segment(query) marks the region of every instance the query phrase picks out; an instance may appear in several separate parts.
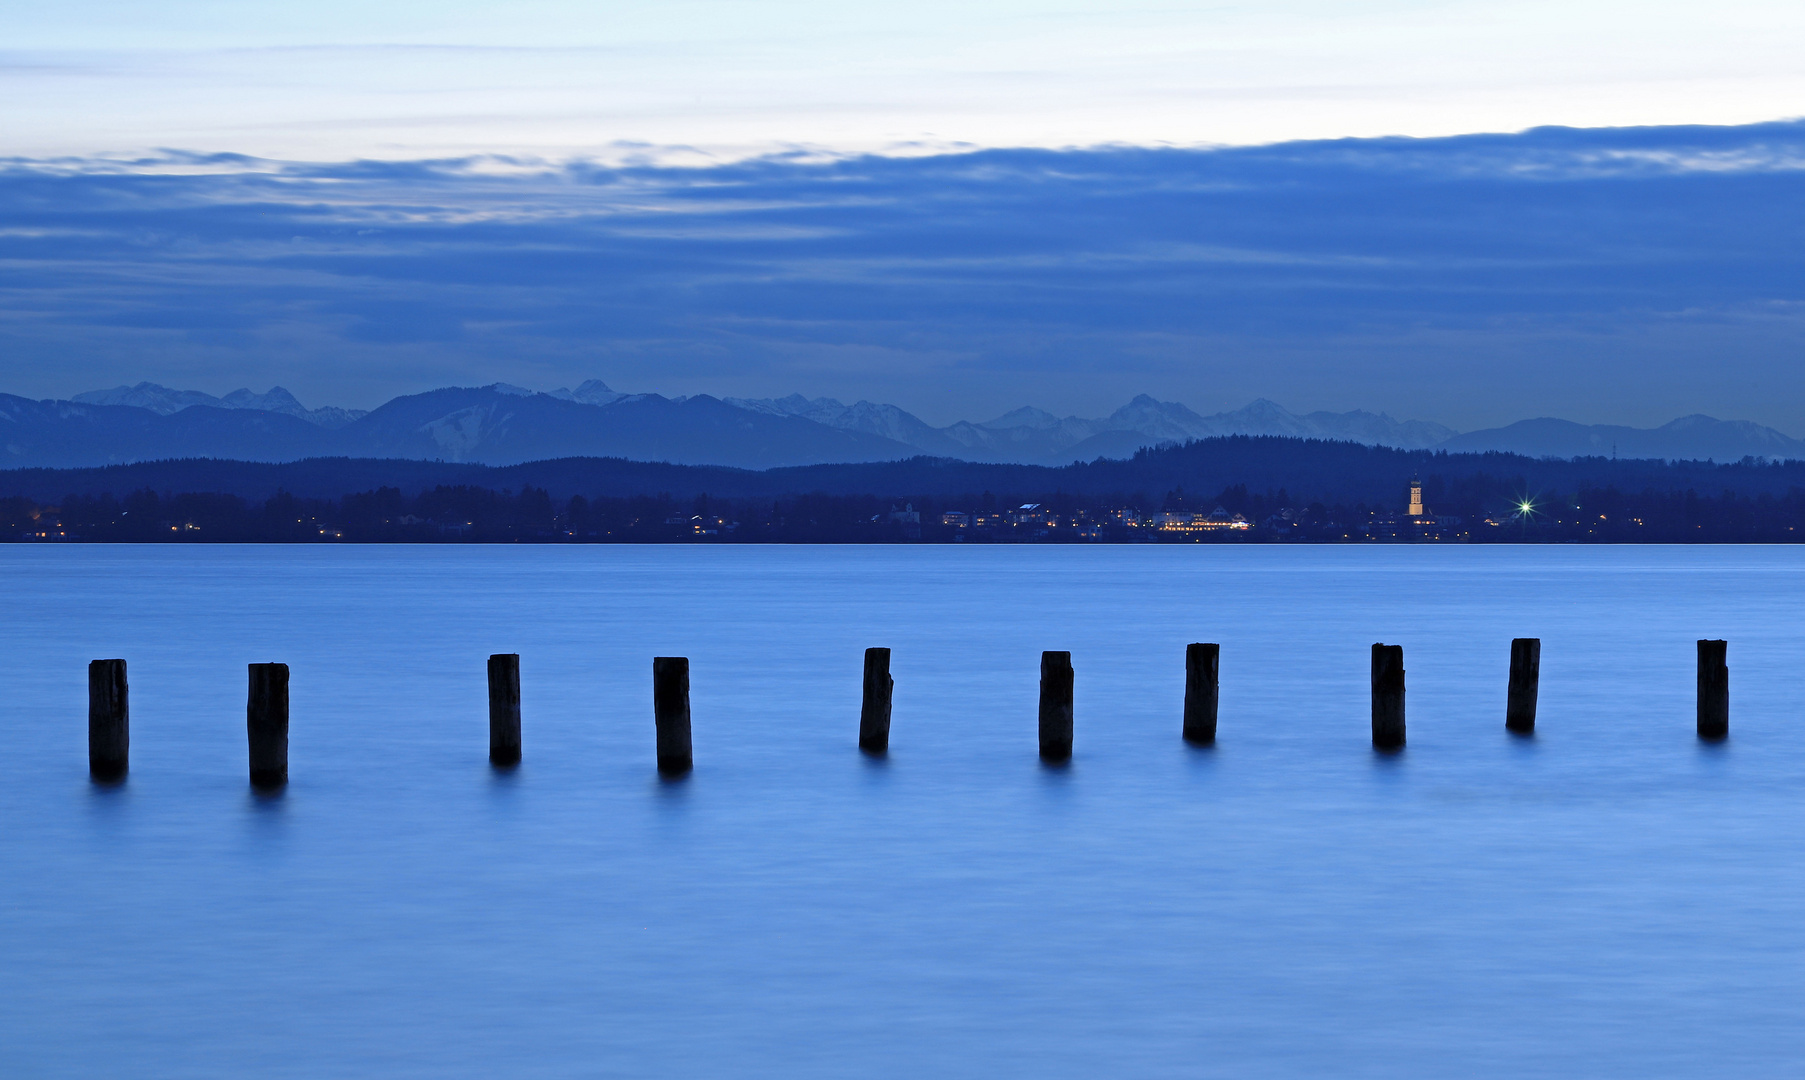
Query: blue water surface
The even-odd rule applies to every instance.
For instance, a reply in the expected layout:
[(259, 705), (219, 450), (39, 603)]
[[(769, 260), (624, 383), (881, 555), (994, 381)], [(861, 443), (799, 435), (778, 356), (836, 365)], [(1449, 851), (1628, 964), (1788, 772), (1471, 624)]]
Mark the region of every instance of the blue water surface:
[[(1795, 1076), (1805, 1056), (1805, 551), (1790, 548), (1354, 547), (34, 547), (0, 548), (0, 1075), (11, 1077), (1098, 1077)], [(292, 665), (291, 783), (280, 797), (258, 797), (246, 784), (245, 663), (275, 659)], [(130, 661), (132, 772), (122, 787), (95, 787), (86, 776), (86, 662), (116, 655)], [(691, 657), (696, 769), (675, 783), (653, 769), (652, 656)], [(1040, 650), (1071, 649), (1077, 671), (1075, 759), (1051, 769), (1035, 755)], [(1368, 652), (1373, 641), (1403, 644), (1409, 676), (1409, 748), (1375, 755), (1368, 738)], [(521, 653), (526, 761), (511, 773), (487, 765), (485, 657)], [(1221, 739), (1203, 750), (1179, 740), (1185, 643), (1222, 642)], [(856, 751), (862, 649), (891, 646), (896, 687), (892, 753), (874, 760)], [(1712, 746), (1694, 737), (1694, 641), (1730, 639), (1732, 739)], [(1509, 639), (1543, 638), (1540, 729), (1530, 740), (1502, 728)]]

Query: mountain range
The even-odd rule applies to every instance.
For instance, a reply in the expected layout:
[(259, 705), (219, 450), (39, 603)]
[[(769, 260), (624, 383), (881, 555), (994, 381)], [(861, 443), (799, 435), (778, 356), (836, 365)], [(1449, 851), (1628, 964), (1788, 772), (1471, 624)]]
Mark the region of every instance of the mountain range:
[(982, 423), (962, 422), (936, 429), (898, 407), (862, 401), (850, 407), (836, 400), (795, 395), (782, 399), (725, 399), (730, 405), (771, 415), (799, 416), (830, 427), (882, 436), (930, 454), (984, 462), (1047, 463), (1126, 457), (1141, 447), (1230, 434), (1282, 435), (1418, 449), (1434, 446), (1455, 434), (1451, 429), (1421, 421), (1398, 422), (1385, 415), (1364, 412), (1293, 414), (1270, 401), (1258, 400), (1238, 411), (1203, 417), (1184, 406), (1141, 395), (1103, 419), (1061, 417), (1027, 406)]
[(264, 394), (256, 394), (246, 388), (233, 391), (222, 398), (191, 390), (174, 390), (151, 383), (143, 382), (135, 386), (75, 394), (69, 401), (79, 404), (136, 407), (162, 415), (170, 415), (195, 406), (234, 410), (266, 411), (296, 417), (323, 428), (337, 429), (365, 415), (366, 411), (330, 407), (308, 410), (285, 389), (276, 386)]
[(1583, 425), (1547, 418), (1462, 434), (1437, 424), (1366, 412), (1294, 414), (1266, 399), (1210, 417), (1142, 394), (1103, 418), (1061, 417), (1025, 406), (988, 421), (935, 427), (895, 405), (792, 396), (772, 400), (622, 393), (591, 379), (575, 388), (541, 392), (500, 383), (478, 388), (446, 388), (396, 398), (371, 411), (306, 407), (280, 386), (259, 395), (245, 388), (220, 397), (146, 383), (43, 401), (0, 394), (0, 467), (83, 467), (188, 456), (282, 463), (314, 457), (396, 458), (503, 465), (565, 457), (608, 457), (759, 469), (814, 464), (897, 460), (924, 455), (987, 463), (1052, 464), (1129, 457), (1143, 447), (1228, 435), (1283, 436), (1419, 450), (1500, 451), (1539, 457), (1613, 456), (1676, 460), (1805, 459), (1805, 443), (1754, 423), (1689, 416), (1655, 429)]
[(1750, 421), (1723, 421), (1695, 413), (1650, 430), (1614, 425), (1584, 425), (1552, 418), (1527, 419), (1502, 428), (1470, 432), (1447, 439), (1436, 448), (1456, 452), (1500, 450), (1540, 458), (1608, 457), (1689, 460), (1738, 461), (1745, 457), (1772, 460), (1805, 459), (1805, 442)]

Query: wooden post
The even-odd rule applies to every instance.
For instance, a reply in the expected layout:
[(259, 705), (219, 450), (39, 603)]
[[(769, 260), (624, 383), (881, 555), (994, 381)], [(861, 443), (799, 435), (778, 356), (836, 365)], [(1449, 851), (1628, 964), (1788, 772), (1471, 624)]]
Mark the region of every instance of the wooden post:
[(1375, 748), (1394, 749), (1405, 746), (1405, 673), (1401, 646), (1377, 644), (1372, 645), (1372, 740)]
[(1507, 697), (1506, 727), (1509, 731), (1519, 734), (1534, 734), (1538, 697), (1540, 640), (1536, 638), (1518, 638), (1512, 640)]
[(1218, 704), (1219, 644), (1209, 643), (1192, 643), (1187, 646), (1185, 661), (1186, 674), (1182, 736), (1186, 741), (1201, 744), (1213, 743), (1216, 735)]
[(869, 648), (865, 651), (863, 675), (863, 696), (860, 722), (859, 745), (862, 750), (873, 753), (887, 752), (891, 716), (893, 680), (889, 673), (890, 648)]
[(249, 687), (247, 706), (250, 781), (254, 787), (275, 788), (286, 784), (288, 778), (289, 668), (283, 663), (255, 663), (248, 665)]
[(91, 777), (101, 782), (121, 779), (128, 771), (129, 747), (129, 720), (127, 666), (124, 659), (98, 659), (91, 661), (88, 674), (89, 694), (89, 752)]
[(656, 733), (657, 768), (664, 773), (685, 773), (693, 766), (689, 696), (689, 663), (686, 657), (655, 657), (654, 662), (654, 702)]
[(518, 654), (495, 654), (490, 656), (487, 667), (490, 735), (489, 759), (493, 765), (506, 766), (517, 764), (521, 758), (521, 716)]
[(1044, 651), (1042, 657), (1039, 708), (1039, 731), (1040, 757), (1053, 762), (1071, 758), (1073, 742), (1073, 706), (1074, 672), (1069, 651)]
[(1723, 640), (1702, 640), (1697, 641), (1697, 732), (1699, 739), (1720, 740), (1727, 738), (1729, 715), (1729, 684), (1727, 666), (1727, 642)]

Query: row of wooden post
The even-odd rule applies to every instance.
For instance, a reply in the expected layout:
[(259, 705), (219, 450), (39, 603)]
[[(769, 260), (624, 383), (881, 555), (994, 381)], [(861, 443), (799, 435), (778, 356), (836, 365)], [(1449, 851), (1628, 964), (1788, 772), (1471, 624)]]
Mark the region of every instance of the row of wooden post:
[[(286, 783), (288, 770), (289, 668), (281, 663), (250, 663), (246, 721), (251, 784), (270, 789)], [(93, 660), (89, 669), (89, 746), (91, 775), (101, 781), (124, 777), (129, 764), (129, 707), (125, 660)], [(655, 657), (652, 665), (657, 768), (672, 775), (689, 771), (693, 764), (687, 657)], [(1039, 748), (1042, 759), (1062, 762), (1072, 755), (1074, 675), (1070, 651), (1047, 651), (1042, 654), (1039, 706)], [(1383, 751), (1405, 746), (1405, 674), (1401, 645), (1373, 644), (1371, 673), (1372, 743)], [(518, 654), (495, 654), (488, 661), (491, 763), (510, 767), (521, 760), (521, 704)], [(1194, 642), (1186, 647), (1182, 738), (1205, 745), (1216, 740), (1220, 645)], [(1698, 645), (1697, 732), (1701, 739), (1718, 740), (1728, 737), (1727, 642), (1720, 640), (1699, 640)], [(866, 649), (858, 746), (867, 753), (887, 752), (894, 681), (889, 672), (890, 649)], [(1523, 638), (1512, 640), (1505, 727), (1518, 735), (1534, 733), (1539, 682), (1540, 639)]]
[[(1374, 746), (1384, 749), (1402, 748), (1406, 740), (1405, 713), (1405, 673), (1401, 646), (1374, 644), (1372, 648), (1372, 734)], [(1701, 638), (1697, 643), (1697, 703), (1696, 726), (1699, 739), (1720, 740), (1728, 737), (1729, 705), (1727, 641)], [(1530, 735), (1535, 729), (1539, 680), (1540, 638), (1520, 638), (1512, 640), (1506, 708), (1506, 728), (1515, 734)]]

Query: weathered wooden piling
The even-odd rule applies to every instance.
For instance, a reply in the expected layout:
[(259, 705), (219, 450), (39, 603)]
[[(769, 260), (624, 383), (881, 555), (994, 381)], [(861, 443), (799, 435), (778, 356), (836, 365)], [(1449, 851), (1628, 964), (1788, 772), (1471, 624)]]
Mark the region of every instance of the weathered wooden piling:
[(1039, 706), (1039, 755), (1045, 760), (1060, 761), (1071, 758), (1073, 742), (1073, 706), (1074, 672), (1069, 651), (1044, 651), (1042, 657)]
[(286, 784), (288, 777), (289, 667), (282, 663), (253, 663), (248, 665), (249, 685), (247, 708), (247, 727), (249, 747), (249, 772), (252, 785), (261, 788), (275, 788)]
[(1539, 682), (1539, 662), (1540, 642), (1539, 638), (1516, 638), (1511, 643), (1510, 664), (1507, 697), (1506, 726), (1509, 731), (1519, 734), (1532, 734), (1535, 729)]
[(1191, 643), (1186, 648), (1185, 667), (1186, 673), (1182, 736), (1185, 741), (1201, 744), (1213, 743), (1216, 735), (1218, 707), (1219, 643)]
[(873, 648), (865, 650), (863, 674), (863, 693), (860, 724), (859, 745), (862, 750), (872, 753), (883, 753), (887, 751), (891, 717), (892, 697), (894, 682), (889, 672), (890, 648)]
[(655, 657), (653, 667), (657, 767), (660, 772), (675, 774), (689, 771), (693, 764), (689, 694), (689, 660), (685, 657)]
[(519, 654), (494, 654), (489, 657), (487, 670), (490, 738), (489, 759), (493, 765), (512, 766), (521, 760), (521, 724)]
[(89, 753), (91, 778), (102, 781), (118, 780), (127, 773), (129, 761), (129, 710), (126, 660), (121, 659), (99, 659), (91, 661), (88, 674), (89, 692)]
[(1401, 646), (1375, 643), (1372, 647), (1372, 740), (1375, 747), (1382, 749), (1395, 749), (1405, 746), (1405, 673)]
[(1697, 734), (1700, 739), (1719, 740), (1727, 738), (1729, 715), (1729, 694), (1726, 641), (1701, 639), (1697, 643)]

